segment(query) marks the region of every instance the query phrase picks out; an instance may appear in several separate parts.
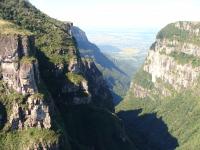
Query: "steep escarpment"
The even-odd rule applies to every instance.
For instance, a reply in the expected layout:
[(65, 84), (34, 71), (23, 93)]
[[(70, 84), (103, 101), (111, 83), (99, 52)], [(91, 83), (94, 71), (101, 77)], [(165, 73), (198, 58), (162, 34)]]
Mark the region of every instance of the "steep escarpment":
[(104, 150), (117, 149), (135, 149), (135, 147), (127, 136), (122, 123), (118, 117), (113, 113), (114, 109), (112, 100), (112, 96), (100, 72), (91, 60), (81, 59), (76, 43), (71, 34), (71, 29), (73, 25), (71, 22), (62, 22), (51, 18), (39, 11), (27, 1), (21, 0), (4, 0), (0, 2), (0, 18), (8, 20), (11, 22), (3, 21), (2, 27), (0, 39), (1, 82), (0, 91), (1, 92), (0, 99), (0, 149), (38, 149), (47, 149), (88, 150), (99, 149)]
[[(159, 149), (167, 149), (167, 147), (173, 149), (198, 149), (200, 145), (199, 144), (199, 117), (200, 112), (199, 99), (199, 89), (200, 81), (199, 83), (200, 69), (200, 59), (199, 55), (200, 49), (199, 41), (200, 37), (200, 22), (177, 22), (168, 25), (159, 32), (156, 40), (150, 48), (148, 55), (142, 68), (138, 72), (131, 85), (130, 90), (124, 102), (118, 106), (119, 111), (122, 110), (140, 110), (138, 116), (142, 116), (141, 120), (130, 116), (128, 120), (126, 111), (118, 114), (127, 122), (129, 122), (128, 127), (132, 128), (133, 133), (137, 132), (131, 126), (131, 120), (138, 127), (137, 138), (132, 133), (131, 137), (136, 139), (146, 134), (146, 140), (150, 149), (155, 149), (154, 145)], [(152, 116), (153, 112), (155, 119), (150, 119), (146, 116)], [(163, 126), (156, 120), (161, 119), (163, 123)], [(165, 146), (163, 143), (165, 139), (168, 139)], [(142, 126), (145, 121), (148, 126)], [(144, 146), (139, 146), (143, 149), (147, 148)], [(167, 129), (162, 127), (167, 125)], [(168, 134), (162, 134), (166, 132)], [(171, 140), (169, 137), (170, 134)]]
[(109, 59), (103, 54), (97, 46), (89, 41), (84, 31), (83, 31), (77, 27), (73, 27), (72, 30), (72, 34), (75, 38), (76, 39), (81, 56), (87, 59), (92, 59), (95, 63), (97, 67), (102, 73), (104, 78), (107, 82), (111, 91), (113, 94), (114, 99), (115, 103), (118, 103), (121, 99), (121, 98), (125, 96), (126, 92), (128, 89), (130, 83), (130, 79), (126, 73), (125, 73), (121, 70)]
[[(0, 125), (2, 130), (0, 132), (1, 149), (14, 149), (14, 143), (16, 148), (25, 149), (41, 148), (44, 149), (59, 149), (58, 138), (59, 140), (59, 134), (56, 133), (56, 131), (50, 129), (52, 126), (52, 114), (54, 110), (52, 106), (52, 100), (44, 96), (46, 95), (40, 91), (39, 86), (41, 82), (38, 65), (38, 61), (34, 56), (35, 51), (34, 38), (29, 31), (22, 30), (13, 24), (6, 21), (0, 20), (0, 31), (5, 31), (0, 33), (0, 69), (1, 67), (0, 91), (1, 115), (0, 113), (1, 123)], [(33, 136), (32, 140), (28, 139), (23, 142), (23, 144), (18, 141), (17, 136), (31, 136), (31, 132), (33, 134), (37, 133), (37, 136)], [(46, 139), (42, 134), (52, 134), (52, 137)], [(9, 138), (13, 138), (13, 139), (9, 141)], [(41, 135), (41, 138), (37, 137)]]
[[(83, 82), (85, 77), (84, 72), (84, 64), (81, 60), (79, 53), (76, 47), (76, 44), (71, 34), (71, 28), (73, 24), (69, 22), (61, 22), (51, 18), (44, 14), (39, 11), (29, 3), (25, 1), (13, 1), (5, 0), (5, 2), (1, 2), (2, 13), (1, 14), (2, 18), (11, 20), (23, 27), (35, 33), (35, 43), (37, 48), (36, 51), (38, 51), (37, 56), (39, 58), (39, 62), (41, 70), (41, 75), (44, 79), (44, 81), (52, 94), (53, 98), (55, 94), (56, 99), (62, 99), (61, 101), (65, 101), (64, 99), (69, 96), (74, 95), (75, 99), (79, 99), (79, 103), (85, 103), (85, 101), (90, 101), (90, 96), (92, 99), (92, 93), (88, 94), (88, 96), (83, 92), (88, 90), (83, 87)], [(74, 89), (74, 91), (66, 92), (66, 87), (71, 83), (73, 87), (68, 89)], [(80, 102), (81, 95), (85, 95), (87, 98)], [(112, 97), (106, 97), (107, 101), (112, 101)], [(73, 101), (66, 101), (68, 103), (73, 103)], [(105, 83), (105, 88), (107, 88), (106, 85)], [(51, 87), (55, 84), (56, 86)], [(57, 95), (61, 96), (58, 98)], [(81, 94), (80, 96), (77, 94)]]
[(4, 80), (8, 85), (8, 87), (13, 89), (17, 91), (18, 92), (25, 94), (33, 94), (38, 91), (36, 84), (36, 80), (40, 80), (38, 78), (38, 64), (36, 60), (34, 60), (34, 57), (30, 56), (29, 51), (30, 46), (29, 45), (33, 44), (33, 38), (25, 36), (17, 35), (1, 35), (0, 39), (1, 39), (1, 61), (1, 66), (2, 76)]

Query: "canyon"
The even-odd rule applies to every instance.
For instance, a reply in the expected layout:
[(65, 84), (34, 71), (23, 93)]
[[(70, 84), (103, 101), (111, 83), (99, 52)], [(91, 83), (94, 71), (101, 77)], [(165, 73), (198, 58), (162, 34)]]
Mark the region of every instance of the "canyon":
[[(200, 148), (200, 118), (199, 92), (200, 60), (200, 22), (181, 21), (169, 24), (158, 32), (156, 39), (149, 49), (148, 54), (142, 66), (135, 74), (129, 90), (127, 86), (130, 80), (125, 72), (121, 69), (94, 44), (89, 41), (84, 31), (72, 24), (74, 23), (67, 21), (63, 22), (50, 17), (39, 10), (28, 1), (22, 0), (2, 0), (0, 3), (0, 149), (5, 150), (119, 150), (196, 150)], [(112, 100), (118, 97), (126, 96), (120, 103)], [(120, 85), (117, 90), (115, 81)], [(127, 94), (124, 93), (128, 90)]]

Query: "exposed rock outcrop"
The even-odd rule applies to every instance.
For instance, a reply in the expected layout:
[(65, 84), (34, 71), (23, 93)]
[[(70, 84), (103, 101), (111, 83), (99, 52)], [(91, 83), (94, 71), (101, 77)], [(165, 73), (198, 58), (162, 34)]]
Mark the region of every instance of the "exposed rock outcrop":
[(85, 32), (78, 28), (79, 27), (73, 26), (72, 29), (72, 35), (75, 37), (78, 44), (82, 44), (85, 43), (85, 44), (89, 43), (88, 39)]
[[(200, 37), (199, 31), (200, 31), (200, 22), (183, 22), (177, 22), (168, 25), (159, 32), (155, 43), (151, 47), (142, 69), (138, 71), (133, 81), (133, 85), (130, 90), (125, 100), (117, 108), (119, 111), (126, 110), (125, 112), (134, 112), (134, 113), (128, 113), (121, 117), (125, 122), (127, 130), (133, 138), (139, 138), (136, 142), (137, 147), (140, 149), (152, 149), (150, 150), (159, 149), (165, 150), (172, 149), (192, 149), (196, 150), (200, 145), (199, 141), (197, 139), (200, 132), (199, 124), (200, 104), (199, 106), (200, 80), (200, 59), (199, 55), (200, 49), (200, 45), (199, 41)], [(167, 127), (164, 131), (163, 129), (161, 121)], [(138, 111), (137, 117), (134, 117), (135, 112), (133, 111)], [(144, 139), (144, 134), (146, 139), (141, 142), (140, 139)], [(168, 134), (171, 136), (165, 136)], [(154, 117), (150, 116), (153, 114)], [(164, 132), (168, 133), (164, 134)]]
[(176, 90), (179, 90), (183, 88), (187, 88), (193, 86), (197, 80), (199, 76), (200, 67), (197, 67), (193, 68), (191, 64), (187, 64), (181, 65), (183, 64), (178, 64), (172, 57), (165, 55), (163, 55), (156, 51), (150, 50), (150, 51), (146, 60), (147, 62), (151, 62), (148, 64), (148, 63), (144, 65), (144, 70), (152, 75), (152, 82), (156, 83), (157, 79), (160, 79), (167, 83), (171, 84)]
[(43, 97), (37, 95), (33, 95), (29, 97), (26, 103), (27, 107), (28, 108), (23, 108), (16, 103), (13, 104), (13, 109), (12, 107), (11, 114), (9, 120), (12, 129), (20, 129), (36, 127), (39, 128), (44, 128), (49, 129), (51, 126), (51, 118), (49, 113), (49, 107), (45, 104), (44, 103)]
[(80, 67), (81, 63), (80, 65), (80, 59), (79, 61), (76, 57), (76, 59), (71, 59), (69, 62), (68, 67), (68, 71), (71, 72), (76, 73), (80, 73), (81, 72)]
[(175, 25), (175, 27), (179, 28), (181, 30), (188, 31), (188, 32), (197, 36), (198, 36), (200, 31), (199, 27), (200, 23), (198, 22), (193, 22), (183, 21), (179, 21), (181, 22), (177, 22), (173, 25)]
[(13, 102), (11, 113), (9, 117), (9, 121), (11, 125), (11, 129), (20, 129), (33, 127), (44, 128), (51, 128), (51, 119), (48, 105), (45, 102), (43, 96), (37, 97), (38, 90), (38, 86), (36, 86), (40, 84), (40, 79), (37, 60), (33, 57), (34, 51), (34, 37), (29, 35), (0, 35), (0, 65), (2, 77), (3, 82), (12, 90), (24, 95), (26, 97), (25, 100), (27, 107), (20, 106), (17, 102)]
[(135, 84), (133, 86), (132, 84), (130, 88), (133, 88), (133, 92), (135, 96), (135, 97), (140, 98), (144, 98), (148, 96), (148, 94), (150, 91), (146, 89), (139, 85)]
[(112, 96), (108, 86), (101, 73), (97, 68), (94, 62), (90, 60), (86, 59), (84, 60), (83, 61), (84, 69), (83, 71), (85, 75), (87, 80), (88, 80), (88, 84), (89, 90), (91, 94), (93, 102), (97, 104), (97, 105), (102, 107), (106, 107), (111, 110), (113, 111), (113, 105)]
[[(0, 20), (1, 25), (0, 30), (1, 32), (2, 24), (7, 25), (4, 29), (9, 31), (9, 33), (0, 32), (0, 78), (1, 86), (0, 93), (1, 91), (0, 103), (2, 106), (0, 104), (0, 126), (4, 130), (18, 133), (23, 132), (30, 130), (34, 127), (34, 131), (39, 130), (47, 130), (46, 133), (52, 126), (52, 104), (51, 100), (47, 99), (44, 95), (39, 93), (40, 89), (42, 85), (40, 77), (39, 66), (37, 59), (35, 57), (35, 46), (34, 37), (28, 32), (22, 30), (18, 31), (15, 30), (19, 30), (17, 26), (9, 22)], [(50, 141), (45, 141), (41, 137), (40, 142), (36, 143), (32, 143), (29, 145), (20, 145), (20, 147), (25, 147), (21, 149), (48, 150), (58, 150), (60, 145)]]
[[(3, 79), (4, 82), (8, 84), (8, 88), (9, 87), (24, 95), (29, 94), (33, 94), (38, 91), (36, 84), (36, 80), (38, 80), (39, 73), (38, 68), (37, 60), (31, 60), (30, 55), (30, 48), (33, 47), (34, 42), (34, 38), (31, 36), (11, 35), (1, 35), (0, 38), (0, 44), (1, 42), (0, 49), (0, 56), (1, 72)], [(34, 52), (34, 49), (31, 51)]]
[(33, 146), (24, 148), (24, 150), (60, 150), (59, 145), (57, 144), (50, 144), (52, 143), (47, 144), (41, 141), (42, 142), (37, 143), (36, 142)]
[[(200, 62), (199, 64), (200, 56), (200, 47), (197, 41), (199, 37), (199, 23), (187, 22), (177, 22), (169, 25), (163, 29), (158, 33), (156, 41), (151, 47), (143, 67), (144, 71), (151, 75), (151, 81), (156, 89), (150, 92), (155, 94), (155, 90), (158, 95), (169, 96), (172, 94), (171, 91), (181, 92), (184, 89), (188, 89), (194, 87), (198, 82), (200, 74)], [(138, 89), (138, 85), (132, 87), (136, 97), (144, 97), (144, 88), (140, 90)]]
[[(85, 32), (79, 28), (75, 26), (73, 26), (72, 29), (72, 34), (74, 38), (75, 38), (77, 43), (77, 47), (79, 48), (80, 54), (82, 58), (90, 59), (91, 62), (92, 60), (95, 64), (91, 65), (92, 68), (94, 65), (96, 69), (100, 70), (104, 79), (107, 83), (106, 84), (108, 85), (111, 92), (113, 96), (114, 102), (115, 103), (117, 103), (121, 98), (121, 96), (124, 96), (126, 91), (128, 88), (130, 80), (127, 74), (122, 71), (122, 70), (118, 68), (118, 66), (114, 64), (115, 63), (108, 58), (108, 57), (103, 54), (97, 46), (89, 41)], [(126, 80), (124, 82), (124, 79), (128, 79)]]
[(103, 77), (101, 73), (96, 66), (93, 61), (92, 61), (88, 59), (84, 59), (82, 60), (74, 60), (69, 63), (67, 76), (69, 81), (65, 84), (62, 90), (66, 94), (71, 96), (72, 102), (75, 104), (87, 104), (92, 103), (102, 107), (106, 107), (112, 110), (113, 110), (112, 96), (106, 82)]
[[(0, 2), (1, 11), (0, 12), (0, 17), (10, 20), (20, 26), (16, 27), (12, 22), (9, 26), (15, 29), (5, 31), (12, 31), (11, 37), (15, 36), (13, 45), (12, 40), (7, 44), (15, 46), (14, 50), (5, 44), (2, 47), (1, 55), (4, 56), (4, 51), (8, 50), (14, 57), (8, 57), (8, 62), (2, 57), (0, 68), (1, 72), (0, 79), (3, 84), (0, 84), (0, 94), (3, 94), (0, 99), (6, 110), (6, 115), (0, 111), (0, 116), (5, 117), (1, 120), (0, 129), (0, 149), (20, 149), (49, 150), (66, 149), (70, 150), (79, 149), (103, 149), (101, 150), (114, 149), (119, 150), (123, 147), (133, 150), (134, 145), (125, 138), (124, 129), (119, 119), (107, 109), (113, 110), (112, 97), (105, 95), (111, 95), (104, 81), (100, 72), (92, 62), (85, 63), (81, 58), (75, 41), (71, 34), (72, 23), (64, 23), (55, 19), (51, 18), (37, 9), (27, 1), (23, 0), (14, 0), (10, 1), (5, 0)], [(25, 29), (34, 32), (36, 40), (36, 47), (34, 56), (34, 45), (27, 42), (31, 35), (27, 35)], [(4, 27), (0, 26), (0, 34), (5, 33), (4, 28), (7, 28), (4, 23)], [(10, 65), (11, 62), (11, 69), (6, 70), (6, 67)], [(16, 45), (21, 42), (20, 46)], [(95, 90), (97, 85), (98, 90)]]
[[(84, 59), (86, 58), (81, 59), (79, 52), (75, 46), (69, 46), (68, 49), (68, 55), (70, 56), (68, 61), (67, 64), (63, 62), (63, 63), (56, 64), (54, 70), (56, 70), (54, 75), (58, 81), (62, 79), (64, 73), (66, 78), (61, 81), (56, 83), (60, 85), (59, 87), (60, 89), (56, 95), (56, 99), (58, 94), (61, 103), (69, 104), (73, 104), (77, 105), (82, 104), (92, 104), (103, 107), (107, 107), (106, 103), (110, 103), (109, 109), (113, 110), (112, 97), (111, 93), (103, 76), (96, 66), (94, 62), (90, 59)], [(71, 30), (73, 37), (75, 34), (79, 37), (79, 31), (73, 29), (77, 27), (75, 27), (73, 27), (71, 23), (67, 31)], [(83, 31), (82, 36), (82, 37), (86, 37), (86, 39), (82, 39), (82, 41), (88, 42), (86, 36)], [(69, 41), (74, 44), (73, 41)]]

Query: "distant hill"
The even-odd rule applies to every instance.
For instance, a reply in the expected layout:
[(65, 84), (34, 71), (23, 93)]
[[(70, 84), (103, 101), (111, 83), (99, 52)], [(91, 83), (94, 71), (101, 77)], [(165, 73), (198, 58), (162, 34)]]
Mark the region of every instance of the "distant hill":
[(110, 88), (113, 93), (114, 98), (116, 103), (125, 95), (129, 87), (131, 78), (130, 77), (130, 76), (125, 73), (122, 69), (120, 69), (117, 63), (115, 64), (114, 62), (101, 52), (99, 48), (94, 44), (89, 41), (84, 31), (77, 27), (73, 27), (72, 30), (72, 34), (75, 38), (77, 42), (78, 46), (81, 56), (86, 57), (84, 58), (89, 58), (93, 59), (98, 68), (103, 74), (105, 80), (107, 81)]

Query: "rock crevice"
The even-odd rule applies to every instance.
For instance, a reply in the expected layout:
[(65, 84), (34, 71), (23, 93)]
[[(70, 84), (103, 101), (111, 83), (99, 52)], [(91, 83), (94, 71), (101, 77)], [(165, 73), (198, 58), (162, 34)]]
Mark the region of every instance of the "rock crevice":
[(12, 90), (20, 94), (24, 95), (25, 99), (25, 107), (20, 106), (17, 102), (13, 102), (11, 111), (11, 115), (9, 117), (9, 122), (11, 126), (11, 129), (21, 129), (34, 127), (43, 128), (51, 128), (51, 121), (49, 107), (45, 102), (44, 98), (42, 96), (38, 97), (36, 96), (38, 93), (38, 86), (40, 83), (40, 79), (37, 60), (33, 57), (34, 51), (34, 36), (8, 35), (0, 35), (0, 62), (1, 74), (3, 82)]

